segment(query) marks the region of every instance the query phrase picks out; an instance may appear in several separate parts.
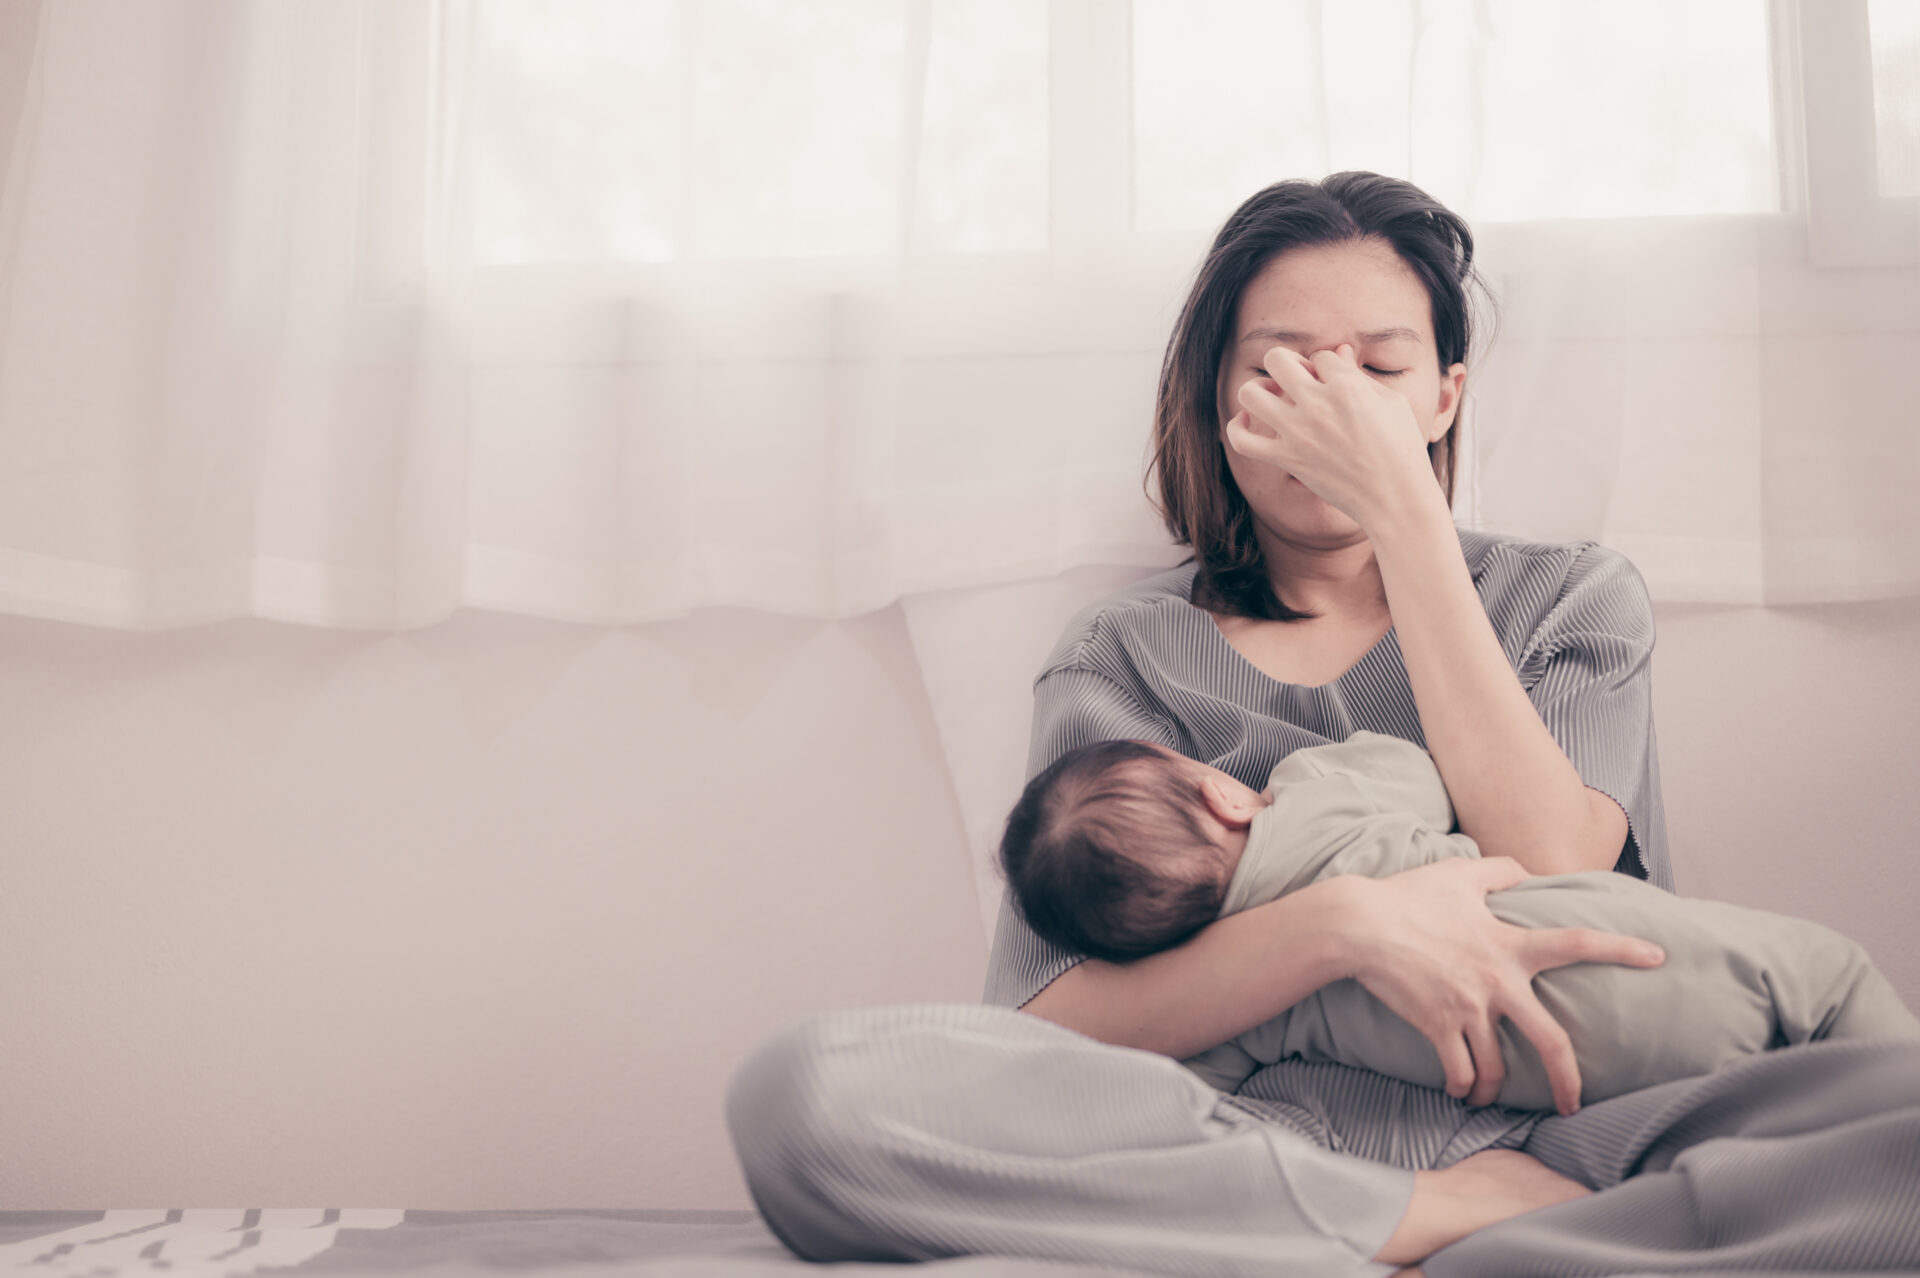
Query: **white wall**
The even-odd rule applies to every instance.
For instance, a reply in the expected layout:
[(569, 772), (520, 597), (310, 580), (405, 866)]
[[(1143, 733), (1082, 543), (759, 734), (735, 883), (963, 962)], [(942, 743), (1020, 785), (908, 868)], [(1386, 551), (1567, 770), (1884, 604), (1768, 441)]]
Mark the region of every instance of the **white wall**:
[(251, 622), (147, 636), (0, 617), (0, 1027), (0, 1209), (302, 1204), (432, 1207), (738, 1207), (747, 1204), (725, 1144), (719, 1101), (731, 1063), (778, 1024), (806, 1009), (870, 1002), (979, 999), (986, 950), (956, 810), (897, 610), (832, 625), (735, 612), (633, 630), (590, 629), (473, 611), (425, 631), (375, 637)]
[(1815, 919), (1861, 940), (1912, 1007), (1920, 1011), (1920, 946), (1912, 922), (1920, 913), (1920, 815), (1912, 803), (1920, 767), (1920, 598), (1855, 604), (1777, 608), (1656, 605), (1655, 712), (1677, 885), (1681, 895), (1713, 897)]
[[(870, 1002), (977, 999), (986, 952), (960, 818), (899, 610), (831, 624), (729, 612), (629, 630), (585, 628), (475, 611), (408, 635), (358, 635), (249, 621), (146, 636), (0, 616), (0, 1150), (0, 1209), (314, 1205), (437, 1208), (745, 1207), (719, 1116), (730, 1066), (769, 1029), (808, 1009)], [(1803, 914), (1856, 934), (1920, 1006), (1920, 879), (1910, 780), (1920, 766), (1920, 600), (1815, 608), (1657, 607), (1656, 714), (1680, 890)]]

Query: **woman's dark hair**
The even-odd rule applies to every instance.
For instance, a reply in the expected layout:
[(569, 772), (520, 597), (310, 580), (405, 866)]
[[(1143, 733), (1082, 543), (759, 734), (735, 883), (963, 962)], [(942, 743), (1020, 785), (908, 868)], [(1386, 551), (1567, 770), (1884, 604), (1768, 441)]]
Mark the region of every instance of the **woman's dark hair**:
[(1130, 961), (1181, 942), (1217, 918), (1229, 883), (1225, 851), (1211, 840), (1198, 818), (1199, 793), (1166, 754), (1143, 742), (1110, 739), (1071, 750), (1031, 780), (1010, 814), (999, 852), (1000, 866), (1021, 912), (1037, 935), (1071, 952), (1115, 962)]
[[(1441, 371), (1465, 360), (1472, 334), (1467, 286), (1485, 287), (1472, 266), (1473, 238), (1465, 221), (1410, 183), (1368, 172), (1347, 170), (1317, 181), (1287, 180), (1267, 187), (1244, 202), (1223, 224), (1196, 278), (1163, 357), (1156, 407), (1147, 491), (1177, 543), (1192, 547), (1197, 565), (1194, 602), (1237, 615), (1288, 621), (1318, 616), (1286, 607), (1271, 586), (1254, 533), (1253, 516), (1228, 467), (1217, 418), (1221, 363), (1244, 289), (1273, 259), (1294, 248), (1374, 238), (1386, 241), (1423, 282), (1431, 301), (1431, 316)], [(1430, 459), (1448, 504), (1452, 503), (1460, 413), (1445, 435), (1429, 446)]]

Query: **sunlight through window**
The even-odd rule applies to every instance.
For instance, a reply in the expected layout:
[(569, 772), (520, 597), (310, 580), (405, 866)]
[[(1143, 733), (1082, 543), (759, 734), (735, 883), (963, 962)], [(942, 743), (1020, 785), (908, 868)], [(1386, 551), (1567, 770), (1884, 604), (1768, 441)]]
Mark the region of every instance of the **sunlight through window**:
[(1873, 61), (1878, 193), (1884, 197), (1920, 197), (1920, 0), (1869, 0), (1868, 11)]

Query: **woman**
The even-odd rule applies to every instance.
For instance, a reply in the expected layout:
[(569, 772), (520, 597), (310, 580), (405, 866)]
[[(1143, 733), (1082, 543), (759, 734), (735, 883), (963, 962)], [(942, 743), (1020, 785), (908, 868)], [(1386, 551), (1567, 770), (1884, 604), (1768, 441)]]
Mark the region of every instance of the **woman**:
[[(1650, 704), (1651, 603), (1626, 558), (1591, 542), (1555, 544), (1456, 529), (1449, 508), (1469, 327), (1472, 237), (1460, 219), (1408, 184), (1367, 173), (1270, 186), (1236, 210), (1214, 241), (1168, 347), (1155, 417), (1160, 509), (1194, 561), (1099, 602), (1073, 621), (1038, 678), (1030, 776), (1085, 741), (1127, 736), (1166, 744), (1256, 785), (1281, 756), (1365, 729), (1402, 736), (1430, 751), (1483, 861), (1454, 860), (1381, 879), (1337, 878), (1215, 922), (1185, 945), (1126, 966), (1055, 951), (1003, 906), (983, 1006), (871, 1008), (814, 1016), (772, 1038), (741, 1066), (728, 1096), (729, 1123), (756, 1202), (790, 1247), (812, 1259), (900, 1259), (995, 1251), (1175, 1273), (1382, 1274), (1448, 1249), (1426, 1272), (1472, 1272), (1485, 1261), (1459, 1240), (1494, 1222), (1559, 1203), (1532, 1261), (1619, 1251), (1627, 1270), (1664, 1256), (1619, 1238), (1658, 1237), (1697, 1262), (1715, 1244), (1753, 1255), (1920, 1258), (1920, 1237), (1841, 1239), (1825, 1252), (1765, 1203), (1740, 1221), (1662, 1218), (1695, 1202), (1658, 1178), (1703, 1175), (1691, 1151), (1710, 1137), (1770, 1136), (1758, 1159), (1788, 1157), (1831, 1195), (1860, 1157), (1787, 1146), (1896, 1109), (1912, 1120), (1892, 1134), (1920, 1150), (1920, 1054), (1909, 1043), (1816, 1044), (1599, 1104), (1573, 1115), (1580, 1081), (1565, 1034), (1531, 992), (1535, 972), (1578, 961), (1657, 964), (1661, 955), (1630, 936), (1508, 928), (1485, 908), (1484, 895), (1537, 873), (1613, 868), (1671, 889)], [(1281, 1061), (1223, 1097), (1176, 1064), (1341, 979), (1356, 979), (1432, 1040), (1449, 1080), (1446, 1095), (1339, 1065)], [(1562, 1116), (1483, 1108), (1500, 1087), (1502, 1017), (1535, 1046), (1553, 1078)], [(1768, 1108), (1780, 1089), (1821, 1098), (1784, 1118)], [(1518, 1225), (1495, 1234), (1509, 1262)]]

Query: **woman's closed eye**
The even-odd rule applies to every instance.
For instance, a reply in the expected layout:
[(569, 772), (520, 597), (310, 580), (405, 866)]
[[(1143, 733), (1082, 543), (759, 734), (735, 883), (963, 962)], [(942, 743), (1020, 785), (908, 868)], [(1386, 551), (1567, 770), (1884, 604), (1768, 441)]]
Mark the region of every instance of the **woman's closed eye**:
[[(1396, 370), (1388, 370), (1367, 366), (1362, 366), (1366, 371), (1382, 377), (1394, 377), (1402, 375), (1408, 370), (1404, 369)], [(1257, 366), (1249, 371), (1258, 376), (1270, 379), (1268, 372), (1263, 366)]]

